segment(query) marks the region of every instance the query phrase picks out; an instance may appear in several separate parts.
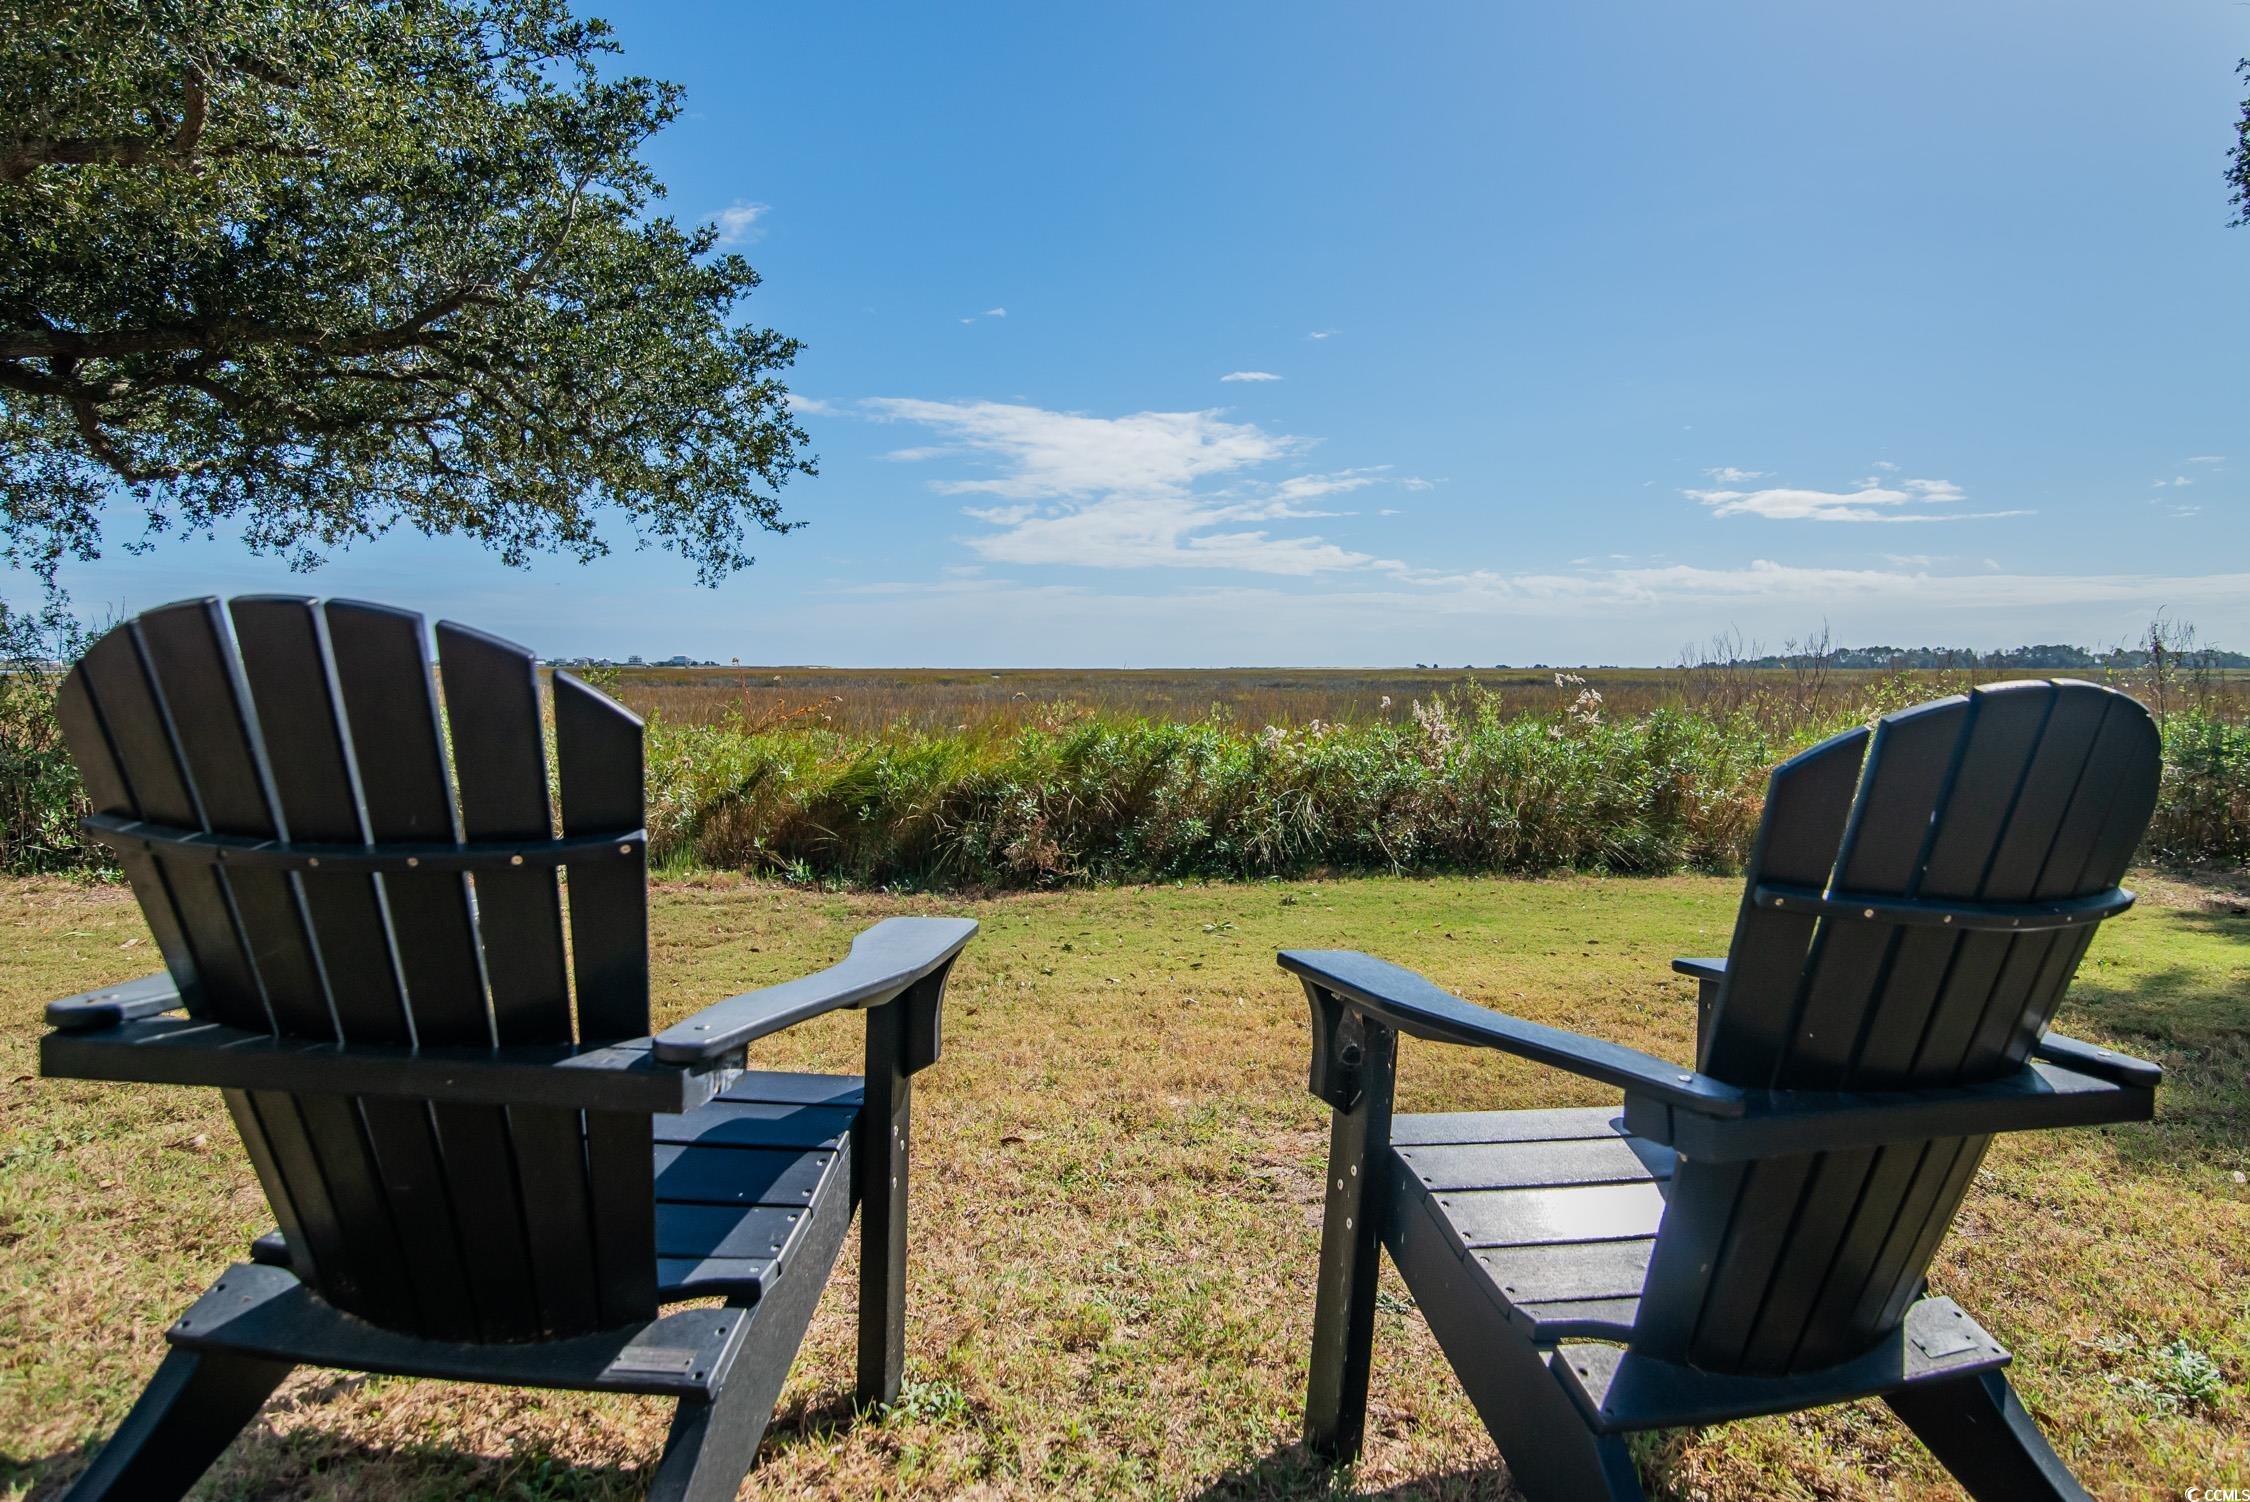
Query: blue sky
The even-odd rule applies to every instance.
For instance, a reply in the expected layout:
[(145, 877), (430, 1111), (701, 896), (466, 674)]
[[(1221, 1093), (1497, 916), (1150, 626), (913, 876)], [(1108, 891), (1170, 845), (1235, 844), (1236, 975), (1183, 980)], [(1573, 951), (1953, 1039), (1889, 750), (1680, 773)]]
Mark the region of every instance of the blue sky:
[(186, 594), (279, 588), (383, 598), (485, 626), (552, 654), (687, 654), (764, 663), (1056, 665), (1664, 662), (1724, 629), (1773, 646), (1826, 625), (1849, 643), (2117, 642), (2160, 610), (2250, 650), (2250, 426), (2243, 399), (2250, 316), (2250, 230), (2229, 230), (2222, 176), (2250, 10), (2234, 3), (2046, 4), (1247, 5), (612, 5), (629, 67), (685, 83), (690, 114), (650, 148), (681, 219), (720, 218), (767, 279), (748, 313), (808, 341), (794, 380), (823, 470), (785, 492), (802, 532), (762, 539), (757, 566), (712, 591), (660, 550), (510, 569), (464, 545), (396, 534), (301, 578), (223, 538), (67, 570), (79, 604), (133, 609)]

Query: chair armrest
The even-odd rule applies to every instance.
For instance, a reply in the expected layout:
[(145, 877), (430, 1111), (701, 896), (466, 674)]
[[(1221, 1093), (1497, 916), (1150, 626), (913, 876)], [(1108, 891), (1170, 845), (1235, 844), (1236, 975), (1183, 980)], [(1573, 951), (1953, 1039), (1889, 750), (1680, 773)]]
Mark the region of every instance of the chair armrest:
[(707, 1062), (740, 1050), (755, 1040), (838, 1008), (882, 1005), (947, 966), (979, 928), (975, 920), (926, 917), (900, 917), (882, 921), (855, 937), (848, 958), (829, 969), (723, 1000), (654, 1036), (653, 1055), (665, 1064)]
[(78, 1032), (116, 1026), (123, 1022), (157, 1015), (180, 1008), (185, 1003), (169, 973), (161, 973), (49, 1002), (45, 1008), (46, 1023), (64, 1031)]
[(1723, 980), (1727, 970), (1727, 959), (1723, 957), (1709, 958), (1697, 958), (1679, 957), (1671, 961), (1671, 970), (1675, 973), (1705, 983), (1715, 983)]
[(1347, 951), (1285, 951), (1278, 956), (1279, 965), (1359, 1011), (1412, 1036), (1464, 1045), (1491, 1048), (1620, 1087), (1630, 1093), (1707, 1116), (1728, 1118), (1742, 1115), (1747, 1097), (1740, 1089), (1634, 1049), (1491, 1011), (1454, 996), (1407, 969), (1364, 954)]
[(2118, 1051), (2049, 1032), (2032, 1051), (2035, 1058), (2116, 1084), (2152, 1089), (2161, 1082), (2163, 1071), (2160, 1065)]
[(540, 1045), (487, 1049), (327, 1043), (285, 1038), (185, 1017), (147, 1017), (99, 1029), (57, 1030), (40, 1039), (40, 1071), (50, 1077), (338, 1095), (414, 1098), (468, 1104), (559, 1107), (632, 1113), (675, 1113), (695, 1109), (725, 1085), (728, 1071), (714, 1065), (684, 1066), (652, 1059), (648, 1039), (593, 1045)]

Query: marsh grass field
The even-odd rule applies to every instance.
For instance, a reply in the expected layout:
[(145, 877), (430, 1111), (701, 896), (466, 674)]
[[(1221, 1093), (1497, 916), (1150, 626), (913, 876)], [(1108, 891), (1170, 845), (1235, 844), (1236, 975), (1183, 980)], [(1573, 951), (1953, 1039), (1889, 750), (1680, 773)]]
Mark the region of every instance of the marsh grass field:
[[(1475, 1001), (1687, 1060), (1695, 1007), (1669, 956), (1722, 952), (1740, 885), (1713, 876), (1302, 880), (1087, 888), (978, 898), (831, 891), (715, 875), (660, 884), (651, 906), (659, 1025), (723, 995), (829, 963), (858, 928), (890, 912), (966, 912), (983, 922), (949, 993), (943, 1059), (917, 1082), (907, 1389), (888, 1413), (851, 1412), (852, 1254), (826, 1294), (744, 1495), (755, 1498), (1501, 1499), (1509, 1494), (1496, 1454), (1395, 1277), (1380, 1304), (1369, 1451), (1356, 1473), (1333, 1483), (1298, 1451), (1327, 1118), (1305, 1089), (1307, 1028), (1301, 991), (1272, 961), (1278, 946), (1355, 946), (1412, 964)], [(2013, 1349), (2022, 1397), (2089, 1488), (2104, 1498), (2178, 1498), (2188, 1486), (2250, 1485), (2250, 889), (2238, 879), (2139, 875), (2142, 905), (2102, 930), (2056, 1025), (2161, 1060), (2169, 1071), (2153, 1124), (2002, 1138), (1983, 1167), (1932, 1278)], [(54, 1497), (120, 1417), (162, 1353), (161, 1329), (270, 1222), (217, 1093), (36, 1079), (40, 1003), (152, 969), (151, 942), (129, 897), (114, 885), (0, 878), (0, 1495)], [(650, 1400), (479, 1388), (311, 1371), (294, 1375), (203, 1484), (200, 1497), (618, 1499), (637, 1496), (665, 1435), (666, 1405)], [(1650, 1437), (1638, 1452), (1655, 1496), (1703, 1502), (1946, 1498), (1960, 1494), (1878, 1403)], [(1491, 1055), (1412, 1043), (1402, 1059), (1400, 1110), (1601, 1104), (1601, 1088)], [(850, 1072), (860, 1049), (857, 1018), (835, 1015), (755, 1047), (753, 1064)]]
[[(1983, 668), (1917, 669), (1756, 668), (1707, 663), (1681, 668), (1521, 667), (1118, 669), (901, 669), (790, 667), (625, 667), (603, 674), (611, 693), (639, 713), (681, 724), (708, 725), (737, 717), (749, 724), (821, 726), (854, 736), (892, 731), (1005, 733), (1054, 721), (1060, 713), (1189, 722), (1219, 714), (1247, 728), (1408, 721), (1414, 703), (1474, 688), (1491, 697), (1502, 714), (1559, 712), (1587, 685), (1601, 695), (1609, 715), (1631, 717), (1664, 707), (1818, 717), (1867, 701), (1880, 686), (1902, 680), (1928, 698), (1974, 684), (2042, 674)], [(2250, 670), (2213, 669), (2175, 692), (2198, 692), (2222, 712), (2237, 716), (2250, 707)], [(2145, 671), (2089, 669), (2073, 674), (2134, 691), (2149, 687)], [(1579, 681), (1557, 684), (1558, 672)]]
[[(1828, 735), (1918, 702), (2016, 675), (2005, 669), (1839, 669), (1820, 659), (1780, 668), (1719, 660), (1677, 669), (1419, 669), (1010, 670), (598, 667), (585, 674), (646, 718), (646, 815), (657, 868), (674, 876), (710, 869), (865, 888), (982, 892), (1132, 881), (1343, 874), (1640, 874), (1740, 868), (1772, 766)], [(2147, 702), (2164, 728), (2167, 774), (2144, 854), (2153, 861), (2250, 861), (2250, 670), (2182, 667), (2175, 652), (2162, 665), (2084, 671)], [(109, 857), (78, 828), (86, 806), (53, 712), (52, 671), (0, 675), (0, 870), (23, 874), (106, 868)]]

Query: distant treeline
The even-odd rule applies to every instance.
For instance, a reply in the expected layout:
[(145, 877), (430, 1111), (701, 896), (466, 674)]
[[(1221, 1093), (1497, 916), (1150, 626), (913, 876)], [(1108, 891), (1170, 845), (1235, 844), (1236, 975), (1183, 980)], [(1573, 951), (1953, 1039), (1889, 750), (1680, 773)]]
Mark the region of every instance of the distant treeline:
[[(2046, 671), (2075, 669), (2098, 670), (2140, 670), (2151, 666), (2151, 651), (2141, 647), (2096, 652), (2068, 644), (2035, 644), (1985, 652), (1967, 648), (1875, 646), (1832, 648), (1824, 652), (1779, 653), (1743, 659), (1735, 665), (1760, 668), (1792, 668), (1816, 664), (1845, 669), (1992, 669)], [(2164, 655), (2181, 666), (2220, 669), (2250, 669), (2250, 654), (2209, 648), (2193, 648)]]

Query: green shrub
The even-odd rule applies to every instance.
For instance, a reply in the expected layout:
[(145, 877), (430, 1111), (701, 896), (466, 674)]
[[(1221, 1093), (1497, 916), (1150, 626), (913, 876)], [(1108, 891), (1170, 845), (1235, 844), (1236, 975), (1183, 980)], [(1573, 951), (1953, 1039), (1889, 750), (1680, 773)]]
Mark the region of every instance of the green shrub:
[(59, 666), (74, 661), (92, 637), (72, 618), (55, 607), (37, 615), (17, 610), (0, 601), (0, 869), (12, 874), (110, 869), (113, 863), (106, 848), (83, 839), (78, 826), (88, 809), (77, 771), (65, 745), (54, 710)]
[(2211, 859), (2239, 863), (2250, 862), (2250, 723), (2224, 721), (2199, 708), (2169, 714), (2164, 721), (2165, 765), (2158, 805), (2143, 847), (2145, 855), (2170, 859)]
[[(1739, 869), (1754, 835), (1771, 766), (1845, 726), (1928, 696), (1928, 685), (1878, 684), (1868, 707), (1777, 727), (1772, 719), (1668, 707), (1613, 721), (1584, 699), (1561, 714), (1509, 713), (1477, 690), (1416, 705), (1411, 720), (1246, 729), (1221, 713), (1194, 722), (1080, 714), (1056, 705), (1032, 729), (929, 732), (899, 727), (879, 737), (731, 720), (692, 726), (652, 719), (649, 729), (651, 847), (669, 867), (721, 867), (858, 884), (1021, 887), (1183, 877), (1248, 878), (1319, 870), (1648, 872)], [(2250, 852), (2250, 729), (2189, 710), (2169, 718), (2164, 790), (2146, 854), (2242, 861)]]
[(858, 883), (1018, 885), (1191, 876), (1250, 877), (1325, 868), (1650, 871), (1738, 865), (1753, 831), (1766, 768), (1785, 751), (1746, 720), (1724, 722), (1672, 709), (1617, 723), (1589, 716), (1506, 715), (1475, 694), (1419, 706), (1413, 724), (1368, 723), (1248, 732), (1220, 715), (1193, 722), (1088, 716), (1005, 735), (900, 731), (881, 738), (848, 738), (823, 730), (760, 731), (737, 721), (698, 726), (650, 723), (650, 838), (661, 862), (828, 876)]
[[(718, 868), (867, 885), (1022, 887), (1187, 877), (1246, 878), (1338, 870), (1640, 873), (1739, 869), (1754, 835), (1771, 766), (1845, 726), (1931, 696), (1928, 682), (1904, 679), (1876, 683), (1857, 710), (1787, 717), (1679, 707), (1611, 719), (1590, 690), (1559, 713), (1511, 712), (1477, 688), (1415, 705), (1410, 719), (1249, 729), (1219, 710), (1197, 721), (1080, 713), (1067, 705), (1046, 705), (1031, 727), (849, 734), (799, 721), (648, 722), (648, 826), (659, 869)], [(90, 638), (66, 617), (0, 611), (0, 870), (109, 870), (107, 852), (78, 836), (85, 801), (54, 718), (55, 665), (74, 659)], [(2164, 782), (2143, 858), (2250, 861), (2250, 726), (2192, 707), (2166, 715)]]

